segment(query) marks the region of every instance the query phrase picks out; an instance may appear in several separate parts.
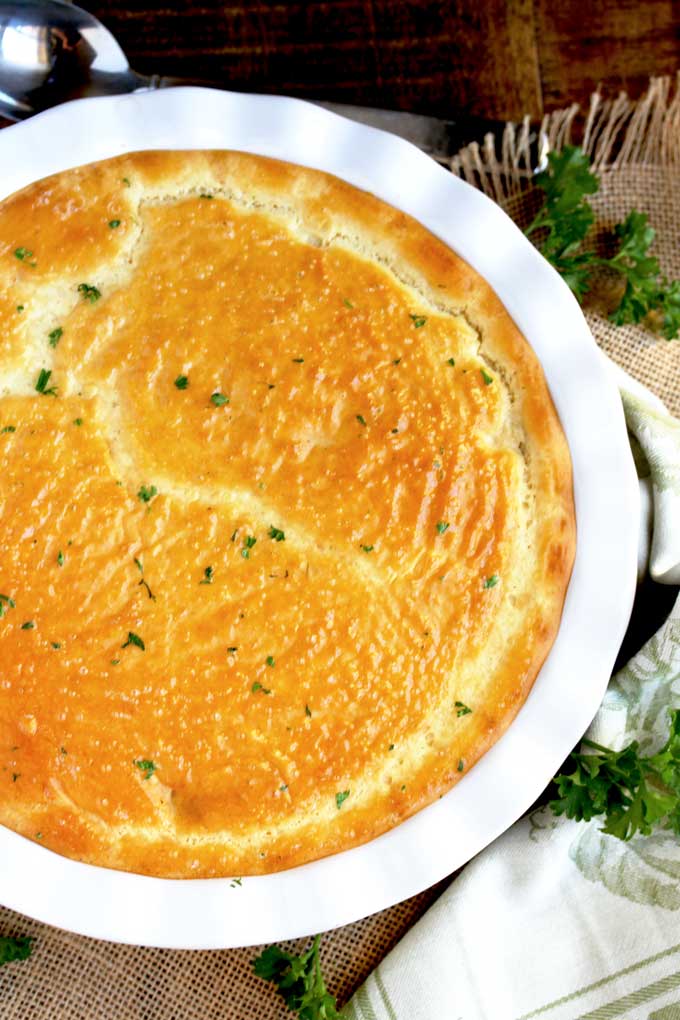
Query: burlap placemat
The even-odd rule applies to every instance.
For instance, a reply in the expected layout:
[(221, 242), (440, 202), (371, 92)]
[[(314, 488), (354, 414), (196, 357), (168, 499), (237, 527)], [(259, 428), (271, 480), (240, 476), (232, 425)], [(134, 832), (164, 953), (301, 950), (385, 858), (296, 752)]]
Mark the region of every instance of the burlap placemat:
[[(282, 1020), (290, 1015), (270, 988), (253, 976), (250, 962), (260, 949), (187, 952), (120, 946), (66, 933), (0, 908), (0, 935), (34, 935), (36, 948), (30, 960), (0, 968), (0, 1016), (5, 1020)], [(593, 201), (599, 225), (606, 227), (623, 219), (632, 206), (647, 213), (658, 234), (655, 251), (669, 277), (680, 277), (680, 91), (671, 99), (671, 82), (664, 79), (652, 82), (648, 94), (635, 104), (622, 95), (612, 102), (596, 94), (584, 119), (576, 106), (547, 115), (541, 127), (540, 146), (559, 146), (572, 139), (580, 141), (592, 156), (603, 185)], [(377, 964), (443, 890), (447, 882), (384, 912), (326, 934), (322, 943), (322, 961), (329, 988), (344, 1003)], [(507, 125), (499, 152), (491, 139), (467, 147), (452, 161), (452, 170), (496, 198), (520, 224), (527, 223), (537, 199), (531, 185), (533, 151), (529, 123)], [(659, 395), (677, 415), (680, 411), (680, 342), (665, 342), (636, 327), (615, 328), (597, 308), (585, 312), (597, 341), (610, 356)], [(290, 946), (306, 945), (307, 939)]]

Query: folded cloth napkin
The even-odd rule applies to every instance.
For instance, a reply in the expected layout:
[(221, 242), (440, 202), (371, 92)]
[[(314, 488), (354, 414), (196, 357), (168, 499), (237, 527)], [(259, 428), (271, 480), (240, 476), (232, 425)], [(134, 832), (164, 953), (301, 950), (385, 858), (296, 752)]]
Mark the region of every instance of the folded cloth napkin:
[[(475, 858), (413, 929), (370, 976), (345, 1009), (346, 1020), (531, 1020), (680, 1020), (680, 839), (666, 830), (625, 842), (601, 832), (601, 819), (578, 823), (554, 816), (546, 806), (524, 818)], [(654, 753), (668, 738), (668, 707), (680, 707), (680, 598), (665, 625), (611, 681), (601, 708), (586, 736), (616, 750), (637, 738), (643, 755)], [(655, 580), (680, 583), (680, 422), (670, 416), (659, 400), (620, 370), (616, 370), (642, 490), (649, 486), (652, 521), (649, 569)]]

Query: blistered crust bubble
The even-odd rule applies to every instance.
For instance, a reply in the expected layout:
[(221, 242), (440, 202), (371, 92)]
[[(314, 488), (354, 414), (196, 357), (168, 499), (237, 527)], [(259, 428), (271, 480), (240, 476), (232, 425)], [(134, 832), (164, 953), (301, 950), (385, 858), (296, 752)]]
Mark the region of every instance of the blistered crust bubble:
[(538, 362), (487, 284), (448, 248), (403, 214), (325, 174), (237, 153), (147, 153), (125, 156), (39, 182), (0, 205), (0, 764), (0, 822), (62, 854), (106, 866), (174, 878), (276, 871), (367, 841), (450, 789), (509, 725), (533, 683), (557, 630), (574, 551), (574, 520), (568, 452)]

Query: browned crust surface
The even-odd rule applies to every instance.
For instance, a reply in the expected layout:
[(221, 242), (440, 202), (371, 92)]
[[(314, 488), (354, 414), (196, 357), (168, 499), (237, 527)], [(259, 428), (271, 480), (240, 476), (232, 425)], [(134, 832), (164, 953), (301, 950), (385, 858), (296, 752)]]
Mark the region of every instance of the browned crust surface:
[[(538, 360), (487, 283), (450, 249), (407, 215), (327, 174), (251, 155), (220, 152), (136, 153), (41, 180), (0, 205), (0, 422), (2, 446), (0, 588), (16, 604), (0, 618), (0, 822), (75, 859), (148, 874), (189, 877), (272, 872), (358, 845), (394, 826), (448, 790), (504, 732), (524, 702), (557, 632), (576, 548), (569, 451)], [(37, 368), (49, 369), (59, 390), (54, 400), (35, 391)], [(153, 602), (139, 586), (138, 559), (155, 590)], [(120, 646), (129, 632), (144, 636), (145, 649)], [(136, 493), (152, 481), (159, 492), (146, 504)], [(286, 540), (270, 541), (267, 529), (278, 520)], [(216, 408), (210, 394), (229, 390), (229, 405)], [(77, 288), (86, 282), (102, 294), (92, 302)], [(183, 392), (172, 382), (185, 368), (190, 382)], [(248, 534), (256, 538), (251, 557), (242, 555)], [(214, 564), (214, 579), (199, 584), (207, 565)], [(54, 346), (45, 340), (57, 327), (64, 331)], [(181, 620), (182, 642), (168, 640)], [(153, 761), (152, 775), (133, 763)]]

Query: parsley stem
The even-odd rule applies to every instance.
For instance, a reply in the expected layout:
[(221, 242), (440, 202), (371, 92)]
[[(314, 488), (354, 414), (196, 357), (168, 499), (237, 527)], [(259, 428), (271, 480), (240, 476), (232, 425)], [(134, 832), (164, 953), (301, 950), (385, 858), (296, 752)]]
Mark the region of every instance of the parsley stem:
[(543, 207), (537, 214), (534, 219), (527, 228), (525, 228), (524, 232), (527, 237), (534, 232), (542, 227), (547, 227), (549, 223), (550, 218)]

